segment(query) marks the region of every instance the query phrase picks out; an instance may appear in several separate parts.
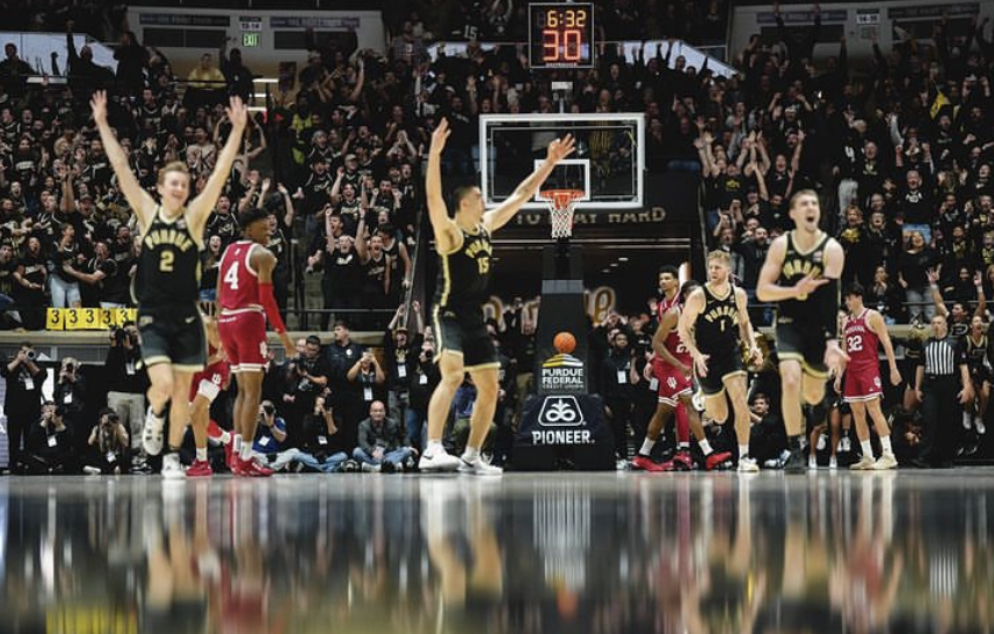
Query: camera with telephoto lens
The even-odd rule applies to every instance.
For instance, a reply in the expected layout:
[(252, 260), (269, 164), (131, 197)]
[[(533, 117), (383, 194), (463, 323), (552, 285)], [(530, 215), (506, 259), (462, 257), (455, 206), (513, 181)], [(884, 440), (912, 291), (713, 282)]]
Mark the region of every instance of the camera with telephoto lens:
[(29, 349), (26, 354), (26, 358), (29, 360), (33, 361), (36, 359), (37, 355), (36, 351), (32, 349)]
[(65, 371), (70, 374), (74, 373), (76, 369), (75, 363), (69, 362), (65, 364)]
[(275, 413), (275, 407), (271, 404), (267, 403), (263, 405), (263, 409), (266, 415), (269, 416), (273, 416)]

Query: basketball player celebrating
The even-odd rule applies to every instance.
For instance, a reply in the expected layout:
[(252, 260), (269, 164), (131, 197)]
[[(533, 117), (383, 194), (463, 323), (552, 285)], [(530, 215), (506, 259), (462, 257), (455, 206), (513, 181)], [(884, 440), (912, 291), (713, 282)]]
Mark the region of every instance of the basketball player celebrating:
[[(441, 259), (440, 274), (433, 312), (433, 323), (439, 352), (436, 356), (442, 380), (430, 398), (428, 416), (428, 444), (419, 462), (421, 471), (454, 471), (482, 475), (499, 475), (501, 470), (482, 461), (479, 452), (494, 415), (499, 386), (498, 377), (499, 363), (497, 353), (484, 323), (482, 304), (488, 297), (492, 263), (491, 235), (508, 222), (529, 201), (557, 164), (574, 150), (574, 141), (570, 135), (549, 143), (546, 160), (529, 176), (520, 183), (510, 197), (495, 209), (485, 212), (482, 194), (478, 187), (463, 187), (456, 190), (454, 197), (457, 208), (454, 219), (449, 216), (443, 196), (440, 165), (442, 150), (451, 131), (443, 118), (433, 133), (429, 153), (426, 186), (427, 202), (437, 250)], [(455, 392), (463, 381), (465, 372), (469, 372), (477, 389), (477, 397), (471, 417), (471, 431), (465, 452), (460, 459), (448, 454), (441, 444), (443, 430)]]
[[(221, 348), (216, 321), (211, 317), (203, 316), (208, 346), (208, 365), (204, 370), (194, 375), (190, 388), (190, 425), (193, 430), (196, 455), (194, 462), (184, 471), (180, 463), (178, 451), (171, 451), (164, 456), (161, 475), (166, 478), (199, 477), (211, 476), (213, 472), (207, 458), (207, 432), (210, 420), (210, 407), (220, 393), (228, 387), (230, 372), (226, 358)], [(181, 445), (185, 428), (170, 426), (168, 442), (171, 448), (177, 448)]]
[[(851, 466), (851, 470), (881, 470), (894, 469), (898, 464), (892, 449), (889, 427), (881, 408), (882, 386), (879, 368), (878, 343), (883, 346), (890, 370), (889, 377), (893, 386), (899, 385), (902, 379), (897, 367), (892, 344), (882, 315), (876, 310), (865, 308), (863, 302), (863, 288), (855, 283), (845, 294), (845, 301), (848, 313), (843, 329), (844, 334), (843, 341), (845, 351), (849, 357), (844, 376), (843, 399), (850, 405), (862, 451), (862, 459)], [(874, 461), (866, 417), (868, 411), (881, 442), (882, 452), (880, 459)], [(836, 388), (838, 392), (840, 378), (836, 377)]]
[(205, 224), (230, 174), (247, 121), (247, 109), (239, 97), (232, 97), (226, 111), (232, 130), (201, 193), (187, 204), (191, 186), (189, 173), (183, 162), (170, 163), (159, 171), (157, 189), (162, 203), (157, 203), (141, 186), (131, 170), (128, 157), (108, 123), (106, 92), (98, 91), (92, 96), (91, 109), (104, 147), (121, 189), (137, 218), (142, 238), (142, 246), (132, 290), (137, 300), (143, 359), (151, 384), (148, 393), (149, 407), (142, 438), (143, 445), (148, 455), (158, 455), (162, 450), (165, 406), (171, 402), (170, 421), (172, 427), (182, 429), (189, 419), (189, 394), (193, 373), (204, 369), (207, 348), (203, 324), (198, 307), (201, 250)]
[(796, 228), (777, 238), (770, 247), (758, 280), (757, 297), (762, 302), (777, 302), (776, 339), (782, 390), (782, 412), (788, 437), (790, 455), (784, 467), (785, 473), (801, 473), (807, 469), (800, 442), (802, 436), (802, 399), (811, 406), (815, 425), (826, 420), (825, 385), (830, 371), (838, 377), (847, 358), (838, 343), (839, 280), (844, 266), (844, 253), (839, 243), (819, 229), (820, 209), (817, 194), (811, 190), (801, 190), (791, 197), (789, 212)]
[(239, 216), (244, 238), (228, 246), (221, 259), (217, 294), (220, 311), (219, 334), (232, 371), (237, 377), (238, 388), (233, 415), (235, 430), (230, 467), (235, 475), (255, 477), (272, 475), (272, 470), (259, 464), (253, 456), (252, 447), (257, 425), (267, 353), (266, 344), (266, 317), (280, 337), (285, 350), (294, 351), (294, 344), (287, 334), (273, 293), (272, 274), (277, 262), (276, 256), (265, 247), (270, 237), (267, 210), (260, 208), (250, 208)]
[(747, 310), (747, 298), (744, 290), (733, 285), (730, 279), (730, 257), (725, 251), (712, 251), (708, 257), (708, 283), (692, 291), (688, 297), (678, 325), (681, 340), (690, 353), (697, 378), (704, 396), (706, 413), (718, 424), (724, 424), (728, 417), (728, 408), (725, 393), (727, 389), (734, 413), (739, 452), (738, 471), (743, 472), (759, 472), (759, 466), (749, 455), (749, 446), (751, 419), (746, 396), (746, 376), (740, 351), (740, 342), (748, 342), (750, 363), (759, 364), (762, 359)]
[[(659, 384), (658, 406), (649, 424), (645, 439), (639, 453), (632, 461), (633, 469), (651, 471), (691, 470), (693, 464), (689, 453), (690, 443), (689, 429), (693, 432), (705, 457), (706, 470), (710, 470), (732, 458), (728, 452), (714, 453), (706, 437), (698, 413), (691, 403), (692, 387), (690, 376), (692, 359), (689, 351), (679, 338), (678, 323), (682, 305), (674, 299), (669, 309), (665, 312), (654, 336), (652, 346), (662, 368)], [(678, 406), (682, 405), (688, 418), (689, 428), (677, 425), (678, 451), (671, 462), (661, 465), (654, 462), (649, 457), (661, 431)], [(685, 302), (688, 295), (699, 286), (695, 281), (685, 283), (679, 295)]]

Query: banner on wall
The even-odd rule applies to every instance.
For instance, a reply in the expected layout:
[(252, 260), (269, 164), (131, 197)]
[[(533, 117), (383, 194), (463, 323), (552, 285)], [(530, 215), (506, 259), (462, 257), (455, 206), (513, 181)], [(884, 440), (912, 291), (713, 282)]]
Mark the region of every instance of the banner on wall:
[(64, 309), (48, 308), (46, 319), (46, 329), (52, 331), (93, 331), (106, 330), (116, 327), (121, 327), (127, 322), (137, 322), (137, 308), (116, 309), (82, 308), (76, 309)]

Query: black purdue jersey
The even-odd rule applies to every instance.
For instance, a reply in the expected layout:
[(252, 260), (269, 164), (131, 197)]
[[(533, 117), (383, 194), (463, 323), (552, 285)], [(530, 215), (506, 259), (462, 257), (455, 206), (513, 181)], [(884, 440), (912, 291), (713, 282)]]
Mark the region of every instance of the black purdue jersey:
[(163, 218), (160, 207), (156, 209), (153, 220), (143, 235), (136, 276), (133, 283), (132, 293), (140, 309), (148, 310), (165, 309), (195, 309), (199, 294), (201, 272), (200, 245), (191, 232), (185, 210), (182, 215), (171, 221)]
[(435, 303), (442, 308), (468, 308), (479, 310), (484, 302), (488, 300), (492, 266), (492, 247), (490, 235), (481, 224), (474, 234), (461, 229), (463, 236), (463, 245), (457, 250), (448, 254), (440, 254), (440, 268)]
[(735, 298), (735, 287), (729, 283), (729, 291), (725, 297), (720, 298), (711, 291), (710, 284), (706, 284), (702, 287), (705, 297), (705, 306), (696, 318), (694, 333), (694, 338), (697, 346), (702, 354), (720, 358), (738, 354), (739, 344), (739, 328), (738, 309)]
[[(791, 287), (810, 274), (817, 278), (823, 274), (825, 265), (825, 253), (830, 237), (825, 233), (812, 250), (805, 252), (800, 251), (795, 244), (794, 239), (795, 230), (786, 233), (787, 247), (779, 278), (777, 284), (783, 287)], [(819, 307), (813, 302), (807, 301), (809, 297), (805, 296), (801, 298), (785, 300), (777, 304), (777, 324), (794, 324), (802, 328), (809, 327), (813, 329), (821, 328), (824, 319), (818, 313)]]

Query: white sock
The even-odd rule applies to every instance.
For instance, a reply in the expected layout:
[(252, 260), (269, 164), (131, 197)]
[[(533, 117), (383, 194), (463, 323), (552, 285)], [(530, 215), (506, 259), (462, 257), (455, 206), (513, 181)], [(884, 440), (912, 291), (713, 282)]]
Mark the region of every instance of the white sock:
[(705, 439), (698, 442), (698, 444), (702, 452), (705, 456), (710, 455), (713, 451), (707, 439)]
[(253, 456), (252, 451), (252, 445), (247, 442), (243, 442), (242, 447), (239, 453), (239, 457), (244, 461), (251, 460)]
[(233, 437), (228, 431), (222, 430), (221, 434), (220, 439), (223, 444), (227, 444), (232, 441)]
[(179, 454), (174, 452), (165, 454), (163, 458), (163, 468), (168, 465), (180, 466), (180, 459)]
[(968, 429), (972, 427), (972, 422), (973, 418), (971, 412), (964, 411), (962, 414), (962, 418), (964, 429)]
[(436, 453), (440, 453), (444, 452), (444, 448), (442, 444), (441, 440), (429, 440), (425, 452), (426, 455), (431, 456)]
[(740, 444), (738, 446), (740, 458), (745, 457), (749, 455), (749, 446)]
[(870, 440), (869, 439), (864, 441), (860, 441), (860, 444), (862, 451), (864, 457), (871, 459), (873, 458), (872, 447)]
[(682, 441), (678, 443), (678, 449), (681, 451), (689, 451), (690, 445), (689, 441), (685, 441), (685, 442)]
[(236, 433), (233, 438), (233, 450), (235, 454), (240, 454), (243, 444), (243, 440), (241, 435)]
[(480, 456), (479, 449), (474, 448), (467, 446), (462, 458), (465, 462), (472, 463), (478, 460)]
[(649, 456), (651, 453), (657, 441), (651, 440), (647, 437), (643, 440), (643, 443), (639, 452), (640, 455)]
[(891, 443), (891, 439), (890, 434), (886, 436), (881, 436), (880, 441), (883, 453), (888, 454), (893, 453)]
[(201, 448), (198, 447), (196, 450), (196, 460), (198, 461), (205, 462), (207, 459), (207, 447)]

